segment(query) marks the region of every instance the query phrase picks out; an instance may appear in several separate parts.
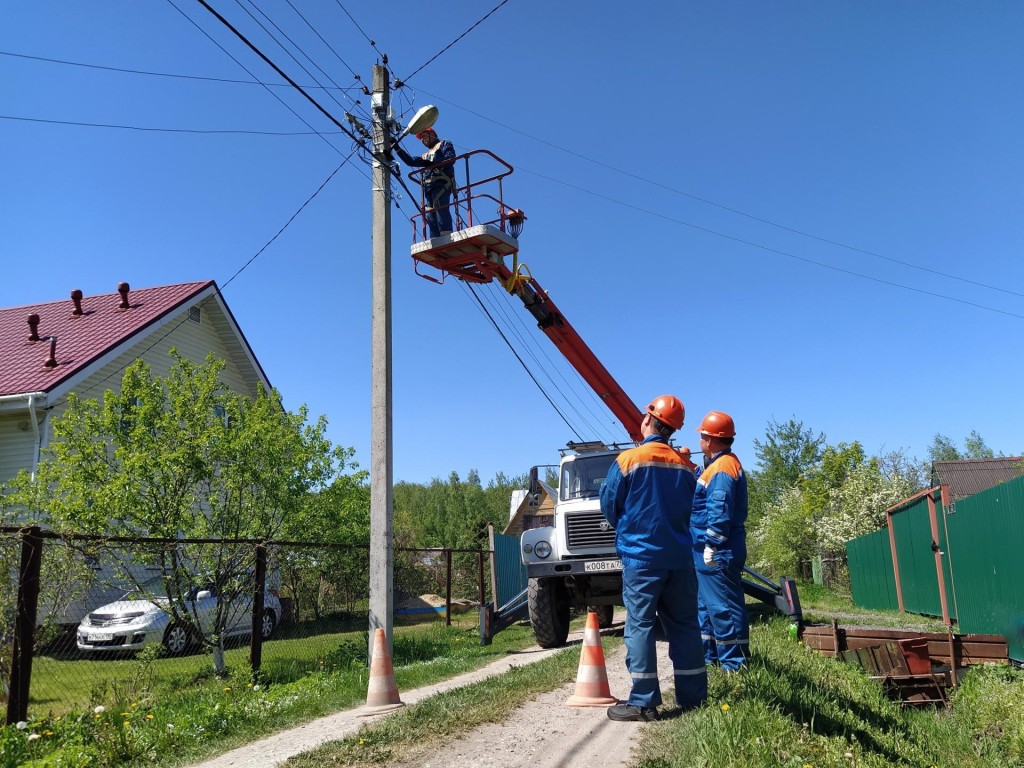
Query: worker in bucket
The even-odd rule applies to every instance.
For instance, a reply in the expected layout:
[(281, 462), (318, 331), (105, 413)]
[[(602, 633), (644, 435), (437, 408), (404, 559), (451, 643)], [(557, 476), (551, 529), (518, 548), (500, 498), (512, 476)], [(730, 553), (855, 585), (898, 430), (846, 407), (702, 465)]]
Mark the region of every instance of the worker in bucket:
[(608, 718), (619, 721), (656, 720), (662, 699), (657, 669), (655, 630), (659, 620), (667, 636), (674, 677), (677, 705), (686, 711), (707, 701), (707, 678), (697, 616), (697, 589), (692, 558), (689, 524), (696, 477), (667, 439), (684, 424), (684, 404), (674, 395), (663, 395), (651, 401), (641, 424), (642, 443), (619, 454), (600, 489), (600, 503), (603, 514), (616, 531), (616, 551), (623, 565), (623, 599), (627, 614), (623, 640), (627, 648), (626, 665), (633, 681), (629, 699), (608, 709)]
[(722, 411), (709, 411), (697, 429), (701, 436), (701, 449), (705, 457), (705, 467), (698, 478), (690, 525), (693, 544), (693, 555), (699, 587), (699, 616), (706, 664), (718, 664), (725, 670), (734, 671), (742, 667), (749, 655), (749, 626), (741, 577), (747, 555), (745, 525), (748, 509), (747, 480), (741, 464), (731, 449), (736, 432), (733, 419)]
[[(452, 163), (425, 171), (421, 178), (424, 203), (424, 214), (431, 238), (451, 234), (452, 228), (451, 198), (454, 185), (454, 168)], [(414, 157), (409, 154), (396, 142), (395, 148), (400, 157), (407, 165), (424, 168), (455, 159), (456, 154), (451, 141), (441, 140), (431, 126), (415, 134), (427, 149), (420, 157)]]

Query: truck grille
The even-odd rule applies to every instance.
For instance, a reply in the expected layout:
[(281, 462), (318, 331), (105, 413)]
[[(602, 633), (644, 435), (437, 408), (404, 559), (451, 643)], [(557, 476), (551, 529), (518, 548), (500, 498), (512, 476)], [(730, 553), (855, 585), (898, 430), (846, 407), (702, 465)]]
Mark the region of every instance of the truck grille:
[(570, 551), (579, 548), (599, 548), (614, 551), (615, 537), (615, 530), (608, 524), (601, 511), (569, 515), (566, 519), (567, 531), (567, 541)]

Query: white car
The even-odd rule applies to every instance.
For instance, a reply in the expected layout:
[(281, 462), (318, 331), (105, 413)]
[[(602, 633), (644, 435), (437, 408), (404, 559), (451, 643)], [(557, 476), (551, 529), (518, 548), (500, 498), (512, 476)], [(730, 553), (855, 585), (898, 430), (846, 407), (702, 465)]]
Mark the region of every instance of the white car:
[[(136, 651), (152, 644), (162, 644), (166, 652), (174, 655), (183, 653), (197, 643), (195, 632), (188, 622), (176, 622), (168, 611), (169, 601), (165, 594), (161, 577), (156, 576), (130, 591), (120, 600), (105, 605), (87, 614), (77, 628), (77, 649), (86, 652)], [(240, 594), (225, 603), (227, 620), (224, 635), (225, 639), (251, 634), (252, 624), (252, 601), (249, 595)], [(198, 618), (200, 626), (209, 631), (213, 626), (218, 600), (213, 587), (193, 589), (187, 598), (189, 616)], [(281, 614), (281, 605), (275, 590), (265, 592), (261, 632), (264, 641), (271, 637)]]

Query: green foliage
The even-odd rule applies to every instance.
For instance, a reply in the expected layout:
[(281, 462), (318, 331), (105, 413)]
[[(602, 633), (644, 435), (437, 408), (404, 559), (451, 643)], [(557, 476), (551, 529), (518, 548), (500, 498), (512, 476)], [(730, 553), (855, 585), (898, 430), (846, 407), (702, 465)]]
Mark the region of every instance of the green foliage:
[[(23, 471), (11, 483), (8, 502), (18, 504), (55, 529), (106, 535), (135, 535), (166, 538), (267, 539), (280, 537), (286, 522), (309, 508), (308, 495), (330, 481), (347, 454), (333, 451), (325, 436), (326, 420), (308, 423), (305, 408), (293, 415), (282, 408), (278, 393), (258, 387), (255, 397), (245, 397), (229, 389), (220, 378), (225, 364), (211, 356), (201, 365), (171, 351), (173, 362), (166, 377), (157, 376), (141, 358), (126, 368), (119, 391), (106, 390), (101, 401), (69, 396), (67, 407), (53, 422), (54, 438), (33, 476)], [(161, 548), (120, 560), (121, 580), (130, 583), (140, 580), (139, 562), (159, 569), (174, 620), (189, 625), (192, 635), (223, 659), (223, 630), (232, 619), (232, 596), (244, 590), (253, 566), (250, 549), (224, 543), (195, 549)], [(211, 628), (200, 623), (186, 595), (211, 585), (217, 598), (216, 614)]]
[(963, 449), (959, 448), (954, 441), (945, 435), (936, 433), (928, 450), (928, 458), (930, 462), (943, 461), (951, 461), (967, 459), (987, 459), (996, 457), (994, 451), (989, 447), (984, 439), (975, 429), (964, 440)]
[(750, 511), (751, 524), (756, 523), (769, 505), (777, 501), (784, 490), (798, 485), (819, 462), (826, 441), (823, 433), (816, 434), (793, 417), (783, 424), (773, 420), (768, 423), (764, 440), (754, 439), (754, 446), (758, 469), (749, 473)]

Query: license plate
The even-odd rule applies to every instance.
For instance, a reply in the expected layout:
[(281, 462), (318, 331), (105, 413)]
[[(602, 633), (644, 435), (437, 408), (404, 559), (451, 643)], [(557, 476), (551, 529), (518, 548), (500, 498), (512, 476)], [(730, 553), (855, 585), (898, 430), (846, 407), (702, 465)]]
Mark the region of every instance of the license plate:
[(616, 559), (609, 560), (589, 561), (584, 564), (584, 568), (585, 572), (602, 572), (621, 571), (623, 566), (620, 560)]
[(107, 633), (94, 633), (87, 636), (89, 642), (96, 642), (109, 641), (113, 640), (113, 634)]

